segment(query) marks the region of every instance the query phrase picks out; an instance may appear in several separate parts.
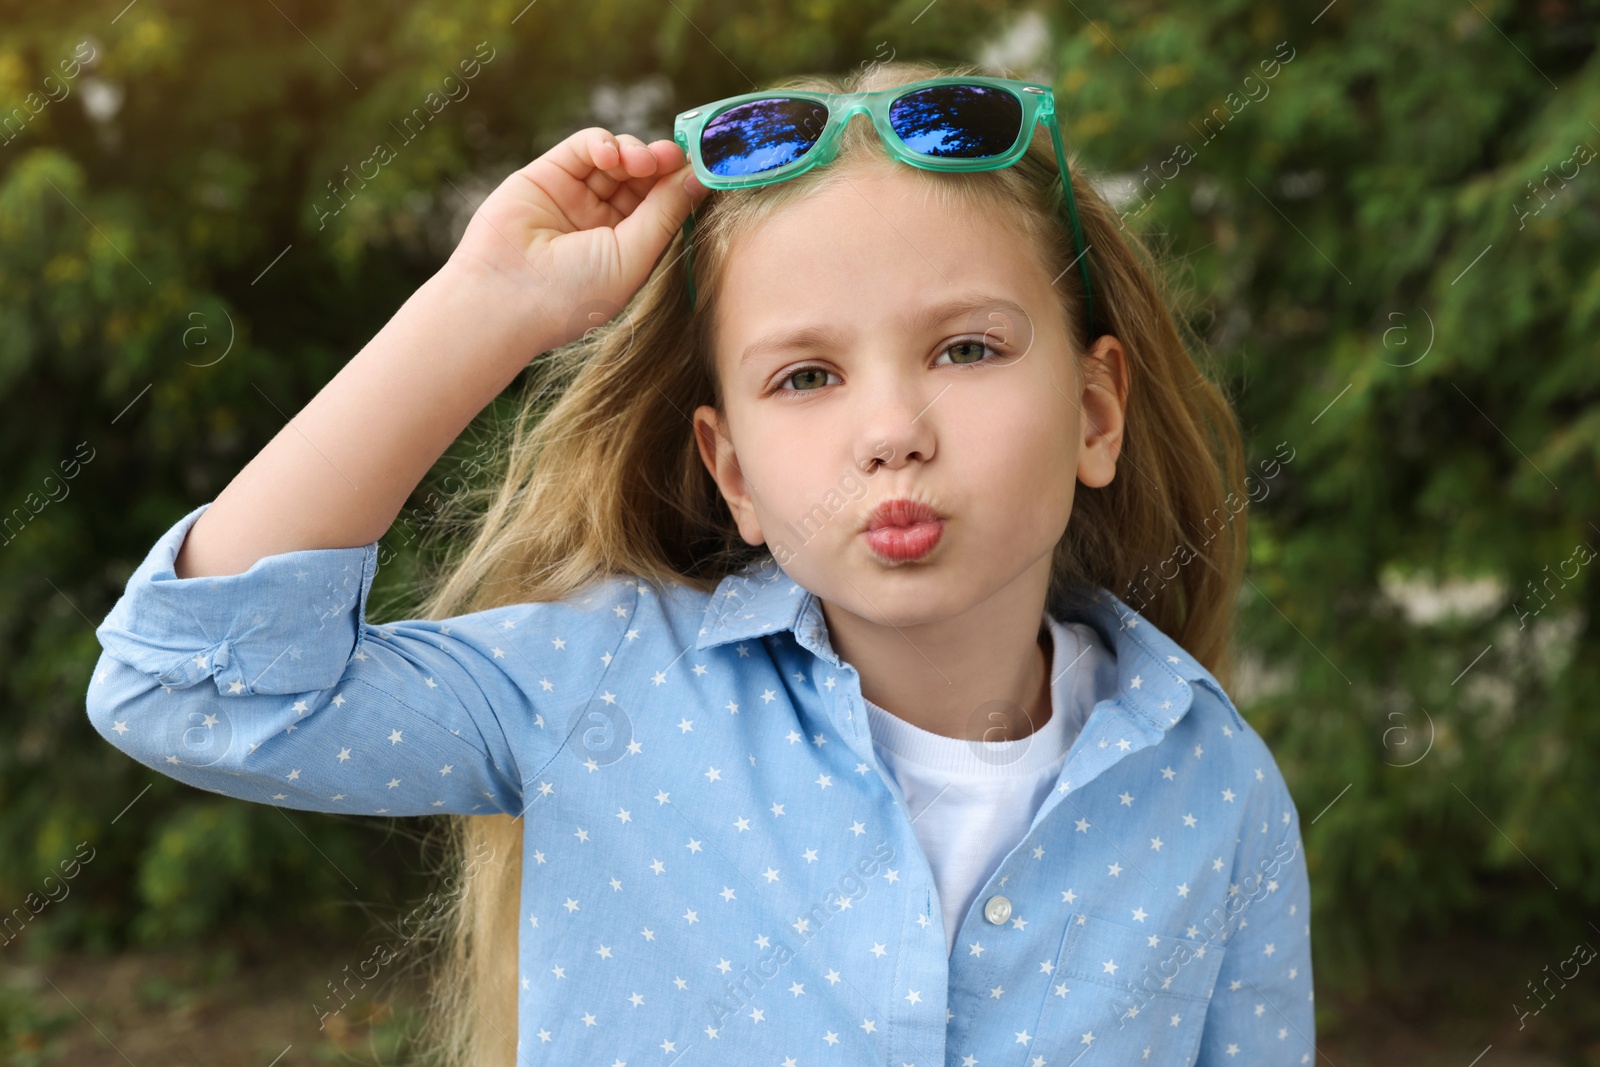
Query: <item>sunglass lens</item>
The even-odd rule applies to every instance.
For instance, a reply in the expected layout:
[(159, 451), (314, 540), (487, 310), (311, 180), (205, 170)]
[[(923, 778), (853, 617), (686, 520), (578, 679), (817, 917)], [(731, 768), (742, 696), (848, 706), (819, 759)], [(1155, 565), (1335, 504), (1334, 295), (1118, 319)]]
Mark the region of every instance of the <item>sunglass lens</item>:
[(889, 111), (891, 127), (911, 149), (928, 156), (978, 159), (998, 155), (1013, 147), (1021, 131), (1022, 103), (1010, 92), (990, 86), (951, 84), (913, 91), (895, 100)]
[(769, 98), (738, 105), (716, 116), (704, 129), (701, 139), (701, 153), (704, 164), (715, 175), (733, 177), (755, 174), (781, 167), (802, 157), (817, 143), (827, 123), (828, 109), (821, 103), (805, 99)]

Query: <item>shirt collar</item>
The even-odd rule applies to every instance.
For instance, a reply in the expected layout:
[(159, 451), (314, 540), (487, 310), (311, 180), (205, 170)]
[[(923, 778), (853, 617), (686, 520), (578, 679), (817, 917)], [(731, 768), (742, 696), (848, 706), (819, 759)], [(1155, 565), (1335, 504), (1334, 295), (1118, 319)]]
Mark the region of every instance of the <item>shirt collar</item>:
[[(1192, 701), (1192, 684), (1199, 683), (1218, 696), (1242, 730), (1246, 724), (1216, 679), (1180, 645), (1103, 586), (1082, 612), (1065, 621), (1083, 621), (1094, 627), (1118, 659), (1118, 701), (1156, 730), (1164, 734), (1184, 716)], [(696, 645), (698, 650), (790, 630), (800, 644), (837, 666), (843, 666), (828, 641), (826, 624), (817, 598), (787, 575), (769, 553), (722, 579), (708, 602)]]

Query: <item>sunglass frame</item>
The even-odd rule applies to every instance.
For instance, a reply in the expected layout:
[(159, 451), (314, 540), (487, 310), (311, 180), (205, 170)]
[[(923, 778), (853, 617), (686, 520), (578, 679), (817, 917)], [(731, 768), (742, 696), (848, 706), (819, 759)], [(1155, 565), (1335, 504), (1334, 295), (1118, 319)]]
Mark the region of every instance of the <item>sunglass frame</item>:
[[(1085, 298), (1085, 319), (1091, 339), (1095, 334), (1092, 297), (1087, 254), (1060, 131), (1053, 89), (1048, 85), (1011, 79), (976, 76), (946, 76), (916, 81), (878, 91), (844, 94), (795, 89), (770, 89), (724, 98), (677, 114), (674, 124), (674, 139), (689, 160), (700, 183), (710, 190), (758, 187), (790, 179), (836, 158), (840, 136), (849, 120), (858, 114), (868, 114), (891, 158), (927, 170), (985, 172), (1013, 165), (1027, 152), (1035, 126), (1042, 122), (1050, 132), (1063, 188), (1062, 216), (1072, 235)], [(890, 110), (895, 101), (908, 94), (945, 85), (977, 85), (1006, 91), (1017, 99), (1022, 109), (1017, 138), (1010, 148), (997, 155), (973, 159), (929, 156), (914, 150), (903, 141), (890, 123)], [(754, 174), (733, 177), (713, 174), (702, 160), (701, 139), (706, 126), (715, 118), (738, 105), (765, 99), (804, 99), (825, 105), (829, 117), (816, 142), (801, 157), (775, 168)], [(691, 210), (683, 226), (690, 307), (694, 306), (692, 233), (695, 213)]]

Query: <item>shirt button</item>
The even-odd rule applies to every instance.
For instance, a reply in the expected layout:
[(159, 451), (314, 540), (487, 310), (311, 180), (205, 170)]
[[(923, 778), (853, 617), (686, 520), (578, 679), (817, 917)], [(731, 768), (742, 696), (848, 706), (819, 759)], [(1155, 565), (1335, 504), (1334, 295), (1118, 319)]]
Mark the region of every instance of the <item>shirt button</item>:
[(1005, 923), (1009, 918), (1012, 912), (1011, 903), (1007, 897), (1000, 895), (996, 895), (988, 900), (984, 909), (985, 918), (992, 924), (999, 925)]

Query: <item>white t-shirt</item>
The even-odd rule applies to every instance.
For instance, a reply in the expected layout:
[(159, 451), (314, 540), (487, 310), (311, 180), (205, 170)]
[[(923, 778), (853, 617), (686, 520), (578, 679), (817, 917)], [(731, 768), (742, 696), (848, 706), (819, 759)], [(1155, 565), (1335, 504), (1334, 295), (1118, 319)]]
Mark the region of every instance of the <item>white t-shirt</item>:
[(1094, 629), (1082, 623), (1059, 623), (1047, 613), (1043, 616), (1052, 636), (1051, 716), (1030, 735), (1010, 741), (985, 742), (948, 737), (922, 729), (865, 700), (875, 749), (903, 793), (919, 841), (932, 870), (938, 892), (949, 952), (953, 952), (956, 934), (979, 890), (1030, 828), (1036, 812), (1056, 782), (1064, 760), (1097, 700), (1116, 694), (1116, 660)]

